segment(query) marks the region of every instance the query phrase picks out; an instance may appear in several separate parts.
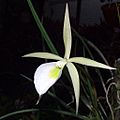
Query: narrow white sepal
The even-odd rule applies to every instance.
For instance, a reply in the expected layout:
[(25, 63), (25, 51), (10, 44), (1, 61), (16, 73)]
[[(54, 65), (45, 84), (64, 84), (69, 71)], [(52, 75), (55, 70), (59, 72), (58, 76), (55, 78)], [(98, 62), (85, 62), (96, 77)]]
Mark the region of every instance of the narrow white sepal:
[(68, 62), (72, 62), (84, 65), (94, 67), (106, 69), (112, 70), (116, 70), (116, 68), (111, 67), (107, 65), (101, 63), (90, 59), (89, 58), (79, 57), (72, 57), (74, 58), (70, 58), (68, 61)]
[(67, 66), (68, 70), (69, 73), (71, 78), (74, 90), (75, 97), (76, 101), (76, 114), (78, 114), (79, 103), (80, 91), (80, 84), (79, 75), (77, 70), (73, 63), (69, 63), (65, 66)]
[(65, 12), (64, 23), (63, 32), (63, 36), (65, 48), (65, 53), (64, 58), (68, 59), (70, 56), (71, 50), (72, 40), (71, 29), (69, 15), (69, 11), (68, 4), (67, 2)]
[(45, 63), (39, 66), (35, 72), (34, 77), (34, 82), (36, 90), (40, 96), (45, 93), (46, 93), (49, 88), (59, 79), (62, 73), (62, 69), (61, 69), (56, 66), (56, 62), (52, 62), (50, 63)]
[(55, 54), (46, 52), (32, 52), (34, 53), (30, 53), (23, 56), (21, 57), (33, 57), (40, 58), (49, 59), (58, 60), (62, 60), (63, 58)]

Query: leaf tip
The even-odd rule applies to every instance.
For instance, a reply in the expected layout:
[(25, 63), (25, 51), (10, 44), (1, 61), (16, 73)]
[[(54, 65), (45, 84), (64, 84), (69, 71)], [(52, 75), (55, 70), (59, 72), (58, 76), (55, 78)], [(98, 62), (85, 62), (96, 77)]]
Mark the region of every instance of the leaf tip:
[(27, 54), (22, 56), (20, 57), (29, 57)]
[(107, 64), (105, 68), (104, 66), (104, 69), (115, 70), (117, 69), (115, 67), (107, 66)]

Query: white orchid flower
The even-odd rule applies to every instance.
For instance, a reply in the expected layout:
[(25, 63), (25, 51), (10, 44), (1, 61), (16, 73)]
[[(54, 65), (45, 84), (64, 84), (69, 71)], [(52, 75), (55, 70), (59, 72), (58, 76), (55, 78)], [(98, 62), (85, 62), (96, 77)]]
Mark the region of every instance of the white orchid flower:
[(34, 81), (35, 87), (37, 91), (40, 96), (47, 92), (47, 91), (60, 77), (62, 73), (62, 71), (65, 65), (66, 65), (67, 68), (71, 78), (74, 90), (76, 102), (76, 113), (78, 113), (79, 102), (80, 90), (80, 84), (79, 75), (77, 70), (74, 64), (72, 63), (76, 63), (89, 66), (102, 68), (107, 69), (109, 69), (114, 70), (115, 68), (108, 66), (90, 59), (82, 57), (78, 57), (68, 58), (70, 57), (72, 41), (71, 33), (71, 29), (69, 17), (68, 4), (66, 4), (65, 16), (64, 21), (63, 36), (65, 48), (65, 53), (64, 58), (61, 57), (57, 55), (51, 53), (43, 52), (37, 52), (28, 54), (23, 56), (24, 57), (33, 57), (49, 59), (57, 60), (57, 62), (55, 62), (45, 63), (39, 66), (35, 72), (34, 77)]

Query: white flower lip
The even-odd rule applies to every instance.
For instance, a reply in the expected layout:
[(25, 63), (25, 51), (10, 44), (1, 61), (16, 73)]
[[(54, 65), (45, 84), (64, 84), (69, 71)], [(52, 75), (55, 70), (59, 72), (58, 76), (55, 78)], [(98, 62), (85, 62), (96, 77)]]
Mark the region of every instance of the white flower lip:
[[(47, 91), (60, 77), (62, 73), (62, 69), (61, 69), (56, 66), (56, 62), (51, 62), (49, 63), (45, 63), (39, 66), (35, 72), (34, 77), (34, 81), (35, 87), (39, 95), (41, 95), (47, 92)], [(53, 73), (50, 73), (51, 72)]]

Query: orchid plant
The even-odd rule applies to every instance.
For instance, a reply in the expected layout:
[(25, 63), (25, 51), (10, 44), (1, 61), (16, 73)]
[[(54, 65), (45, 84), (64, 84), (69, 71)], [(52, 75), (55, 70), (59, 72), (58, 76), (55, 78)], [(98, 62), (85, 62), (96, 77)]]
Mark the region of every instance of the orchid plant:
[(35, 57), (39, 58), (50, 59), (57, 60), (57, 62), (54, 62), (44, 63), (39, 66), (35, 72), (34, 77), (34, 82), (36, 90), (40, 96), (47, 92), (50, 87), (61, 77), (62, 73), (63, 70), (65, 66), (67, 67), (70, 77), (71, 78), (74, 90), (75, 97), (76, 103), (76, 113), (78, 113), (79, 104), (80, 92), (80, 83), (79, 74), (76, 67), (75, 67), (74, 63), (75, 63), (88, 66), (102, 68), (112, 70), (113, 70), (117, 69), (109, 66), (95, 61), (84, 57), (74, 57), (70, 58), (71, 48), (72, 44), (72, 40), (71, 29), (69, 17), (69, 10), (67, 2), (66, 5), (64, 21), (63, 34), (63, 35), (65, 50), (64, 58), (61, 57), (55, 54), (50, 53), (46, 52), (36, 52), (27, 54), (22, 57)]

